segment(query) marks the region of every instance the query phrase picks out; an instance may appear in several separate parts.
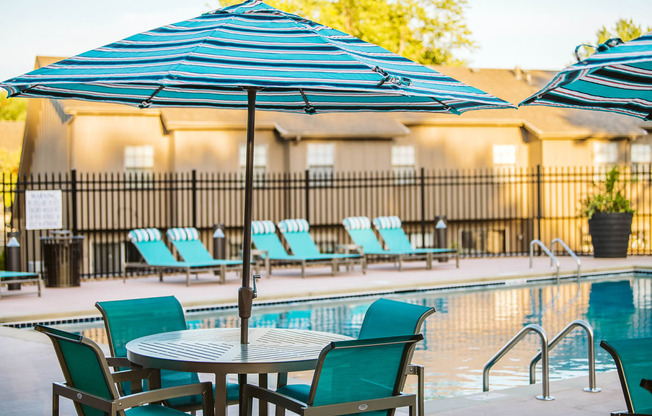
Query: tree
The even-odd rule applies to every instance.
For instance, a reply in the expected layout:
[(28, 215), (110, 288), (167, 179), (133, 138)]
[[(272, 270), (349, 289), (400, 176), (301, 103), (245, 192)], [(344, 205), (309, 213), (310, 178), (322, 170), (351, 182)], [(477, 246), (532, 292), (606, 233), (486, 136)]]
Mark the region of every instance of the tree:
[(7, 92), (1, 89), (0, 94), (0, 120), (10, 120), (14, 121), (21, 120), (25, 120), (27, 104), (27, 100), (22, 98), (7, 98)]
[(596, 45), (599, 45), (611, 38), (619, 38), (624, 42), (626, 42), (639, 37), (644, 34), (652, 30), (652, 27), (648, 27), (645, 31), (641, 26), (634, 23), (633, 19), (625, 19), (621, 18), (615, 23), (614, 27), (610, 29), (603, 25), (596, 33), (597, 41)]
[[(464, 8), (467, 4), (467, 0), (265, 0), (268, 4), (279, 9), (302, 16), (380, 46), (390, 51), (422, 64), (461, 65), (467, 63), (455, 56), (455, 51), (475, 49), (475, 45), (471, 38), (471, 33), (465, 21)], [(239, 2), (239, 0), (220, 0), (221, 6), (231, 5)]]

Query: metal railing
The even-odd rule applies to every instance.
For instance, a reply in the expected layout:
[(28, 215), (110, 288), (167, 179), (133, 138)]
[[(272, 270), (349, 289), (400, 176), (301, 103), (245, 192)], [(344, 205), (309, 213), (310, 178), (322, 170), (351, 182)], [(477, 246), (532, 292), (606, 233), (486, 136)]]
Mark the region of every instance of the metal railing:
[(562, 246), (569, 255), (576, 261), (577, 267), (577, 280), (580, 281), (581, 271), (581, 261), (572, 249), (560, 238), (554, 238), (551, 243), (550, 251), (554, 253), (555, 249), (555, 244), (557, 243)]
[[(584, 329), (587, 334), (588, 352), (589, 378), (589, 386), (583, 389), (586, 392), (599, 392), (602, 390), (596, 386), (595, 361), (595, 351), (593, 330), (589, 323), (583, 320), (575, 320), (565, 327), (548, 345), (548, 352), (554, 348), (563, 338), (575, 328), (578, 327)], [(530, 377), (530, 384), (535, 384), (536, 380), (536, 366), (542, 357), (541, 351), (538, 354), (534, 356), (530, 363), (529, 369)]]
[(548, 344), (546, 332), (538, 325), (530, 324), (526, 326), (496, 354), (485, 364), (483, 371), (483, 392), (489, 391), (489, 371), (497, 362), (530, 332), (534, 332), (538, 334), (541, 340), (542, 374), (542, 395), (535, 398), (548, 401), (555, 399), (549, 393), (549, 367)]
[(554, 255), (540, 240), (536, 239), (530, 242), (529, 258), (529, 268), (533, 270), (533, 264), (534, 246), (537, 245), (550, 257), (551, 267), (554, 266), (556, 270), (557, 283), (559, 283), (560, 277), (560, 263), (558, 259)]

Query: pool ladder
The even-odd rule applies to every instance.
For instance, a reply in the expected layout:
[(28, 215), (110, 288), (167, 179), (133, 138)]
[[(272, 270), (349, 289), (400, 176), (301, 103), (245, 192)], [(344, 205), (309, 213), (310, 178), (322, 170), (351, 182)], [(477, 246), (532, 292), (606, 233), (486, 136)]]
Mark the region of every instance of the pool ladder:
[(557, 243), (576, 261), (577, 267), (577, 281), (579, 282), (581, 274), (581, 262), (578, 257), (563, 240), (559, 238), (556, 238), (552, 240), (550, 249), (547, 248), (544, 243), (537, 239), (535, 239), (530, 242), (529, 259), (529, 268), (533, 269), (533, 263), (534, 247), (538, 246), (547, 254), (550, 259), (550, 265), (555, 267), (556, 273), (557, 283), (559, 283), (560, 275), (560, 263), (553, 253)]
[(576, 320), (567, 325), (549, 344), (546, 333), (541, 326), (534, 324), (530, 324), (526, 326), (513, 338), (494, 355), (485, 365), (483, 371), (483, 392), (489, 391), (489, 370), (530, 332), (534, 332), (538, 334), (541, 340), (541, 349), (538, 354), (533, 357), (530, 363), (529, 369), (530, 375), (530, 384), (535, 384), (536, 380), (535, 371), (538, 361), (542, 361), (542, 395), (535, 398), (547, 401), (554, 400), (554, 397), (550, 396), (549, 385), (549, 351), (553, 348), (570, 332), (577, 327), (584, 329), (587, 335), (589, 371), (589, 386), (583, 389), (586, 392), (596, 393), (602, 390), (596, 386), (595, 365), (595, 356), (594, 337), (592, 328), (589, 323), (583, 320)]

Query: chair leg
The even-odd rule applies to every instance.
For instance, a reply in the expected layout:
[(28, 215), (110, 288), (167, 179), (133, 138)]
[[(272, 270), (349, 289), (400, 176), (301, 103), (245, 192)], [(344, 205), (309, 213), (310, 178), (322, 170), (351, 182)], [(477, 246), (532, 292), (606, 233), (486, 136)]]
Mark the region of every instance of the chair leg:
[[(424, 396), (424, 368), (421, 366), (417, 366), (418, 388), (418, 392), (417, 397), (418, 404), (417, 406), (418, 416), (425, 416), (424, 401), (425, 403)], [(412, 415), (414, 410), (410, 406), (410, 414)]]
[(221, 265), (220, 268), (220, 282), (221, 284), (225, 284), (226, 276), (226, 265)]
[(54, 392), (54, 388), (53, 390), (52, 401), (52, 416), (59, 416), (59, 396)]
[(307, 262), (303, 261), (301, 263), (301, 274), (302, 278), (305, 278), (306, 270), (306, 263)]

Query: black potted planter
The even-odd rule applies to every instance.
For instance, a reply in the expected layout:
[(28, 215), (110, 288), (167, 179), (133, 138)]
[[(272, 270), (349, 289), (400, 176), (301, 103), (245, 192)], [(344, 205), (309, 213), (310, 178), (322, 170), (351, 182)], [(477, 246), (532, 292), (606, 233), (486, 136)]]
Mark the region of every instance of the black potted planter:
[(601, 258), (612, 258), (627, 257), (627, 252), (632, 221), (633, 214), (628, 212), (616, 213), (597, 212), (588, 220), (589, 230), (594, 250), (594, 257)]

